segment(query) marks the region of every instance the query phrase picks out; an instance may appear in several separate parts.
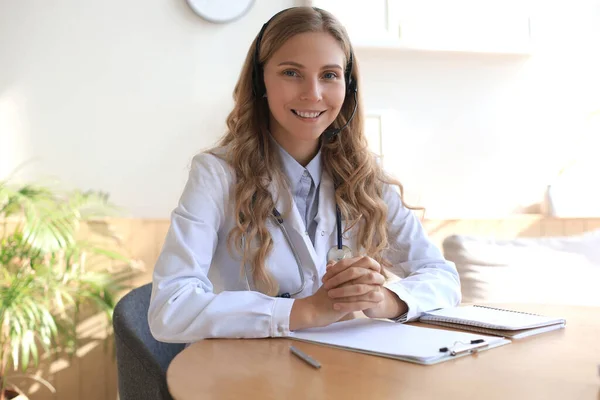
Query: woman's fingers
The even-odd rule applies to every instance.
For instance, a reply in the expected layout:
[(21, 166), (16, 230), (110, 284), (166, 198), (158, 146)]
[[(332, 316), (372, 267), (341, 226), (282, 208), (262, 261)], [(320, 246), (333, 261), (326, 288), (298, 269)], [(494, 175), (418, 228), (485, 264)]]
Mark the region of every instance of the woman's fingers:
[(360, 278), (369, 272), (369, 270), (363, 268), (357, 267), (350, 267), (343, 270), (335, 275), (331, 276), (328, 280), (324, 280), (324, 285), (323, 285), (326, 289), (330, 289), (336, 287), (353, 280)]
[(366, 256), (358, 256), (360, 257), (355, 257), (341, 260), (328, 266), (328, 272), (334, 275), (346, 269), (351, 266), (355, 266), (374, 270), (378, 272), (382, 269), (379, 263), (370, 257)]
[(361, 311), (377, 306), (373, 303), (369, 303), (365, 302), (363, 303), (337, 303), (333, 306), (336, 311), (348, 312)]
[(328, 296), (331, 298), (336, 299), (356, 296), (360, 296), (370, 293), (368, 292), (378, 291), (382, 286), (378, 283), (351, 283), (334, 288), (328, 291)]
[(342, 260), (334, 264), (328, 265), (327, 271), (322, 280), (323, 286), (332, 302), (335, 310), (347, 312), (362, 311), (376, 307), (383, 301), (385, 296), (381, 288), (385, 281), (385, 277), (381, 273), (381, 265), (371, 258), (366, 256)]
[(336, 303), (366, 302), (377, 303), (381, 302), (384, 298), (383, 292), (378, 289), (380, 288), (376, 286), (369, 290), (361, 294), (345, 296), (331, 299)]
[(386, 282), (386, 278), (380, 273), (371, 272), (364, 275), (352, 281), (347, 282), (345, 285), (361, 284), (378, 285), (382, 285)]
[(327, 280), (324, 280), (324, 287), (327, 289), (331, 289), (345, 284), (351, 282), (375, 284), (383, 284), (385, 278), (379, 272), (369, 269), (353, 266), (344, 270)]
[(373, 259), (367, 256), (363, 256), (361, 257), (357, 257), (346, 259), (341, 260), (333, 264), (328, 264), (326, 274), (323, 276), (322, 281), (324, 283), (328, 280), (345, 270), (352, 267), (356, 267), (360, 268), (369, 269), (377, 272), (381, 272), (381, 267), (379, 263)]
[(377, 307), (380, 303), (378, 302), (358, 301), (356, 302), (344, 302), (334, 303), (333, 308), (337, 311), (347, 312), (362, 311), (373, 308)]
[(374, 290), (376, 286), (372, 286), (367, 284), (355, 284), (351, 285), (348, 285), (332, 289), (328, 291), (328, 297), (336, 299), (338, 298), (353, 297), (364, 295)]

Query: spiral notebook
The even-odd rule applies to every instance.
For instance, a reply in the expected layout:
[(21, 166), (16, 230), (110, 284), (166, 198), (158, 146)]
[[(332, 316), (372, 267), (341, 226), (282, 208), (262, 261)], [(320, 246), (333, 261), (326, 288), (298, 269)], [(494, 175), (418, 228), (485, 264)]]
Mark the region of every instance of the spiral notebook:
[(566, 326), (566, 319), (551, 317), (517, 311), (477, 305), (471, 305), (451, 308), (441, 309), (426, 313), (420, 317), (419, 322), (452, 328), (517, 339), (563, 328)]

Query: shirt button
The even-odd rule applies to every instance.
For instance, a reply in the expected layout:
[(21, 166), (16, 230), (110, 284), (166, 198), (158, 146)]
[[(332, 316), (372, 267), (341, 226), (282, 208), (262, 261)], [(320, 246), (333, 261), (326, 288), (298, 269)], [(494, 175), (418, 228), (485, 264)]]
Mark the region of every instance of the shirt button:
[(309, 236), (308, 235), (310, 234), (306, 231), (305, 230), (305, 235)]
[(321, 236), (324, 236), (325, 235), (325, 231), (321, 231)]

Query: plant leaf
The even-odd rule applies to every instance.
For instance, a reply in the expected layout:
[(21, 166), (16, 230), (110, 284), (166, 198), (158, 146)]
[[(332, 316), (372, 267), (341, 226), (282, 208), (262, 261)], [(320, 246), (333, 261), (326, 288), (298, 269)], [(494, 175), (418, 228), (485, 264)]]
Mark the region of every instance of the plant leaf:
[(31, 347), (34, 343), (33, 342), (34, 335), (31, 330), (27, 330), (23, 336), (21, 340), (21, 367), (23, 371), (26, 371), (29, 364), (30, 352)]

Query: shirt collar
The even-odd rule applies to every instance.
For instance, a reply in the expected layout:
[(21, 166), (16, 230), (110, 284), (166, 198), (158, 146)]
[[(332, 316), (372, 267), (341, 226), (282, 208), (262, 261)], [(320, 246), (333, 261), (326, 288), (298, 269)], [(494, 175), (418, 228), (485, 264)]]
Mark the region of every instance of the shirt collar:
[(293, 192), (295, 192), (302, 176), (305, 170), (306, 172), (307, 170), (316, 188), (319, 185), (322, 171), (321, 154), (321, 148), (312, 160), (307, 164), (306, 168), (299, 164), (271, 135), (271, 140), (275, 145), (279, 152), (284, 171), (284, 172), (292, 186), (291, 188)]

